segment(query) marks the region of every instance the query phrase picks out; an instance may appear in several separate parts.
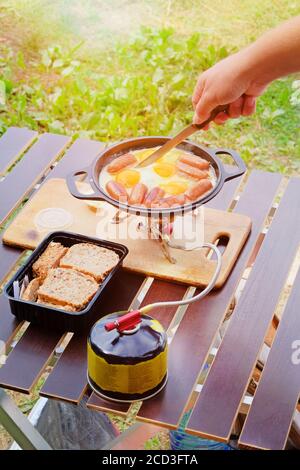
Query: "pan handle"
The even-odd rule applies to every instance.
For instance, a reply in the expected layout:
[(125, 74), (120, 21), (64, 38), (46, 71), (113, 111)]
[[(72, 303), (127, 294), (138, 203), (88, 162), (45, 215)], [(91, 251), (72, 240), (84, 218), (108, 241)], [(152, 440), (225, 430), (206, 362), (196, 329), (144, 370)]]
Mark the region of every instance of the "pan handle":
[[(79, 199), (88, 200), (103, 200), (103, 198), (101, 194), (96, 187), (93, 181), (89, 176), (89, 168), (84, 168), (86, 169), (78, 170), (67, 175), (66, 180), (67, 185), (70, 192), (73, 196)], [(80, 192), (77, 187), (75, 181), (76, 177), (82, 175), (86, 175), (87, 178), (88, 176), (88, 181), (93, 191), (92, 193), (86, 194)]]
[(247, 168), (244, 162), (240, 156), (237, 152), (231, 149), (217, 148), (219, 149), (214, 150), (214, 154), (217, 156), (221, 154), (230, 155), (238, 167), (233, 171), (229, 173), (224, 169), (224, 181), (228, 181), (232, 179), (242, 175), (246, 172)]

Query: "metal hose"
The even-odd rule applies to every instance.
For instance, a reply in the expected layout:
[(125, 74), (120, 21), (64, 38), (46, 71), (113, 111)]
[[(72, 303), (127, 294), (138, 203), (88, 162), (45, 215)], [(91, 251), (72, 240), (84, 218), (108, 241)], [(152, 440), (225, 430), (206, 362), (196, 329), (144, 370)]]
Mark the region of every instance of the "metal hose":
[(213, 250), (216, 255), (217, 259), (217, 265), (214, 273), (209, 283), (205, 289), (198, 294), (192, 297), (183, 300), (173, 301), (168, 301), (158, 302), (151, 304), (145, 306), (140, 309), (140, 313), (147, 313), (154, 308), (178, 306), (187, 305), (195, 302), (206, 296), (215, 286), (217, 280), (221, 270), (222, 264), (222, 256), (219, 250), (216, 245), (209, 243), (204, 243), (201, 248), (209, 248)]

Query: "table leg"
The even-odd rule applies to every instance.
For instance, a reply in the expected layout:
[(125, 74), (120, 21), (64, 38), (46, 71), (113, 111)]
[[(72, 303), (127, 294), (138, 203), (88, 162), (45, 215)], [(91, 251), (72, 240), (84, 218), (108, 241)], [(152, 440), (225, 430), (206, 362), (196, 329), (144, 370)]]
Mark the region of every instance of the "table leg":
[(23, 450), (51, 450), (51, 448), (38, 431), (34, 427), (18, 408), (8, 395), (6, 394), (4, 390), (0, 389), (0, 422)]

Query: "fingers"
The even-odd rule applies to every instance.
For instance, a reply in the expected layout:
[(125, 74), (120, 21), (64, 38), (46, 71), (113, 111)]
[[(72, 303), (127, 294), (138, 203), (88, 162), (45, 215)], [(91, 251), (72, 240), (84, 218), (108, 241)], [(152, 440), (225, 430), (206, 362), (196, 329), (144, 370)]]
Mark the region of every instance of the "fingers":
[(256, 108), (256, 98), (252, 96), (246, 96), (244, 99), (244, 101), (242, 111), (242, 115), (244, 116), (248, 116), (254, 113)]
[(225, 123), (229, 118), (230, 117), (227, 113), (223, 112), (221, 113), (220, 113), (215, 117), (214, 122), (219, 125), (221, 125)]
[(225, 123), (229, 118), (238, 118), (241, 116), (249, 116), (255, 112), (256, 104), (256, 98), (251, 96), (242, 96), (233, 102), (229, 105), (227, 113), (222, 113), (218, 114), (214, 120), (215, 124), (221, 125)]
[(243, 108), (244, 99), (242, 96), (240, 97), (229, 105), (228, 113), (230, 118), (237, 118), (241, 116)]
[(193, 121), (195, 124), (199, 124), (203, 122), (208, 119), (210, 115), (212, 110), (218, 105), (217, 101), (210, 95), (204, 92), (201, 96), (196, 107)]

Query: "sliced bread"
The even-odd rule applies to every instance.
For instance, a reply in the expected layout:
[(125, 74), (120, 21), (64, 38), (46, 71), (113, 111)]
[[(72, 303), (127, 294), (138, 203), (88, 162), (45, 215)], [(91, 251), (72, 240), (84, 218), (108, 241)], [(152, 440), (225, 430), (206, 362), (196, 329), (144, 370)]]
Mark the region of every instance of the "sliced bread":
[(72, 306), (77, 310), (83, 309), (95, 294), (99, 286), (93, 278), (71, 269), (57, 268), (49, 269), (47, 276), (38, 291), (38, 301), (50, 303), (63, 306), (68, 305)]
[(117, 264), (119, 260), (119, 255), (112, 250), (89, 243), (78, 243), (69, 248), (66, 254), (60, 259), (60, 266), (64, 268), (70, 268), (93, 277), (97, 282), (101, 282), (105, 277)]
[(37, 293), (40, 286), (40, 278), (35, 278), (31, 280), (21, 296), (22, 300), (35, 302), (37, 299)]
[(41, 304), (49, 307), (58, 309), (63, 310), (70, 312), (74, 312), (78, 310), (77, 309), (69, 305), (60, 306), (62, 305), (60, 305), (47, 302), (44, 302), (38, 299), (37, 302), (37, 304)]
[(50, 242), (46, 249), (33, 265), (32, 267), (33, 273), (36, 277), (40, 277), (42, 280), (46, 278), (49, 269), (57, 267), (61, 258), (65, 255), (69, 248), (64, 247), (62, 244), (54, 242)]

